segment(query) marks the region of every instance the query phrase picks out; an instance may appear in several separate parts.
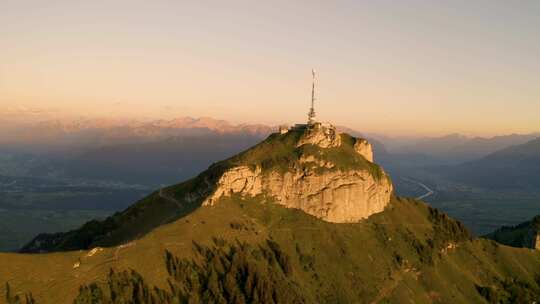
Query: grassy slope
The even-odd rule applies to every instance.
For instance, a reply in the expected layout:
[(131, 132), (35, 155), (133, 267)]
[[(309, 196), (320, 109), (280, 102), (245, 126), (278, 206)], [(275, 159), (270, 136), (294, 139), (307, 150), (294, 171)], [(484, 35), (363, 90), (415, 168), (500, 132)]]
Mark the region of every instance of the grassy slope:
[[(167, 275), (164, 259), (165, 249), (181, 258), (194, 258), (192, 240), (204, 245), (211, 245), (215, 236), (231, 242), (238, 240), (253, 244), (259, 244), (273, 238), (290, 258), (292, 266), (292, 279), (298, 284), (308, 301), (369, 303), (375, 301), (394, 303), (431, 303), (439, 301), (443, 303), (480, 303), (484, 302), (475, 285), (490, 286), (510, 276), (534, 285), (535, 276), (540, 275), (540, 252), (501, 246), (486, 240), (468, 240), (467, 235), (459, 224), (419, 202), (411, 200), (394, 199), (386, 211), (358, 224), (333, 224), (324, 222), (297, 210), (287, 209), (267, 203), (261, 198), (247, 201), (231, 197), (212, 207), (203, 207), (174, 222), (160, 227), (125, 247), (109, 247), (91, 257), (87, 257), (87, 250), (37, 255), (0, 254), (0, 280), (9, 282), (14, 292), (32, 292), (38, 303), (70, 303), (76, 296), (80, 285), (92, 282), (103, 282), (110, 268), (119, 270), (132, 268), (141, 274), (149, 284), (165, 288)], [(458, 247), (443, 253), (445, 246), (457, 239)], [(71, 267), (80, 259), (82, 263), (78, 270)], [(0, 282), (0, 295), (4, 294), (4, 283)]]

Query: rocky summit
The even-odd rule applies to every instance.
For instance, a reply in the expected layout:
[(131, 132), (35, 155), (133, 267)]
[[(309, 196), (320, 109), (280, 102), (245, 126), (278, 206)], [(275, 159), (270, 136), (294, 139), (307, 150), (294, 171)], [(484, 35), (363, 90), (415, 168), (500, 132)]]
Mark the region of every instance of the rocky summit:
[[(339, 134), (333, 126), (317, 123), (313, 125), (294, 129), (286, 133), (276, 134), (265, 144), (286, 143), (293, 137), (291, 149), (296, 158), (283, 164), (276, 164), (264, 169), (264, 164), (271, 159), (271, 155), (265, 156), (254, 167), (247, 164), (235, 166), (225, 171), (219, 178), (215, 187), (203, 202), (204, 206), (215, 205), (222, 197), (234, 194), (251, 197), (264, 195), (274, 202), (288, 208), (296, 208), (326, 221), (340, 223), (359, 221), (384, 210), (389, 202), (393, 187), (389, 177), (379, 166), (373, 163), (373, 154), (371, 146), (366, 140), (354, 138), (344, 134)], [(340, 166), (340, 162), (351, 162), (357, 165), (350, 167)], [(286, 166), (284, 171), (279, 165)]]

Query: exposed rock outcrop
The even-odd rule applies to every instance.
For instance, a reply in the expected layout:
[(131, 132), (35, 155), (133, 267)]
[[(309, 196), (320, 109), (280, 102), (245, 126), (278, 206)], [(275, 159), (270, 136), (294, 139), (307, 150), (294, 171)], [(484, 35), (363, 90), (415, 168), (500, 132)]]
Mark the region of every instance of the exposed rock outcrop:
[(251, 170), (248, 166), (243, 166), (239, 167), (236, 167), (229, 170), (224, 173), (219, 180), (215, 191), (205, 201), (202, 205), (212, 205), (217, 200), (223, 196), (238, 193), (251, 196), (262, 194), (263, 188), (263, 182), (261, 178), (261, 170), (259, 166), (255, 170)]
[(318, 173), (314, 170), (298, 168), (293, 171), (282, 173), (274, 171), (264, 175), (259, 167), (253, 170), (248, 167), (238, 167), (224, 173), (218, 183), (216, 190), (205, 201), (202, 205), (213, 205), (223, 196), (227, 196), (231, 194), (238, 194), (249, 197), (253, 197), (263, 193), (275, 199), (277, 203), (286, 207), (300, 209), (307, 213), (327, 221), (340, 223), (349, 222), (355, 222), (366, 218), (375, 213), (382, 212), (390, 200), (393, 189), (389, 179), (385, 176), (378, 180), (366, 170), (352, 171), (329, 170), (323, 173)]
[(297, 147), (307, 144), (310, 144), (318, 146), (322, 148), (339, 147), (341, 144), (341, 138), (335, 127), (331, 125), (327, 125), (320, 123), (316, 123), (306, 127), (303, 135), (297, 143)]
[(279, 203), (289, 208), (296, 208), (330, 222), (354, 222), (366, 218), (372, 214), (383, 211), (390, 199), (392, 187), (388, 179), (384, 178), (378, 181), (366, 170), (360, 171), (330, 171), (320, 174), (310, 171), (304, 172), (298, 171), (285, 173), (284, 175), (274, 172), (269, 176), (268, 189), (272, 196), (276, 197)]
[(372, 146), (367, 140), (363, 139), (356, 139), (354, 146), (355, 151), (361, 155), (367, 160), (371, 162), (375, 161), (374, 160), (373, 154), (373, 150)]
[[(384, 171), (373, 164), (373, 153), (371, 145), (365, 139), (347, 140), (354, 158), (359, 158), (359, 154), (365, 159), (360, 161), (370, 165), (359, 168), (339, 168), (329, 159), (311, 154), (300, 155), (296, 162), (290, 164), (286, 170), (279, 170), (272, 168), (264, 170), (260, 165), (254, 166), (243, 165), (231, 168), (224, 172), (217, 181), (215, 188), (202, 203), (207, 206), (214, 205), (221, 198), (235, 193), (245, 197), (254, 197), (261, 194), (288, 208), (296, 208), (326, 221), (339, 223), (354, 222), (364, 219), (375, 213), (382, 212), (390, 200), (393, 189), (392, 183)], [(316, 124), (300, 130), (301, 134), (296, 143), (297, 148), (306, 145), (313, 145), (318, 146), (323, 154), (326, 149), (339, 147), (343, 144), (342, 137), (333, 127), (320, 124)], [(377, 167), (379, 174), (375, 174), (371, 167)]]

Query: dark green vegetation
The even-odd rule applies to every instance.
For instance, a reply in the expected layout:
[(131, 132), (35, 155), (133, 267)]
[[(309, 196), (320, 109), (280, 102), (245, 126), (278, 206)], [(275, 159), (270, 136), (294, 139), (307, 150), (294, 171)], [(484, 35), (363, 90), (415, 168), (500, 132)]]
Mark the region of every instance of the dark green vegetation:
[(84, 223), (92, 219), (102, 219), (111, 214), (112, 210), (55, 210), (37, 209), (4, 209), (0, 211), (0, 252), (5, 251), (16, 251), (41, 233), (54, 233), (60, 231), (65, 231), (79, 227)]
[(503, 244), (516, 247), (537, 248), (536, 239), (537, 235), (540, 235), (540, 216), (537, 216), (530, 221), (525, 222), (515, 226), (505, 226), (493, 232), (486, 235), (485, 237), (496, 241)]
[(101, 303), (234, 303), (306, 303), (299, 286), (291, 279), (292, 266), (288, 256), (282, 251), (277, 243), (267, 239), (265, 244), (255, 246), (245, 243), (228, 244), (224, 239), (214, 239), (214, 244), (210, 247), (202, 246), (194, 242), (195, 260), (179, 259), (166, 250), (165, 261), (168, 277), (168, 288), (164, 290), (156, 287), (151, 288), (141, 275), (134, 270), (117, 273), (111, 270), (108, 279), (107, 285), (101, 286), (95, 283), (81, 287), (75, 303), (95, 303), (96, 299)]
[(512, 303), (535, 303), (538, 301), (540, 292), (540, 275), (536, 279), (536, 285), (526, 282), (513, 279), (507, 279), (503, 281), (496, 282), (493, 286), (483, 287), (485, 286), (477, 286), (479, 293), (486, 299), (488, 303), (498, 304), (505, 303), (511, 304)]
[[(80, 228), (66, 233), (46, 234), (39, 235), (31, 242), (22, 248), (21, 252), (45, 252), (69, 250), (86, 249), (97, 246), (109, 246), (132, 240), (146, 234), (154, 228), (179, 218), (199, 207), (203, 199), (213, 188), (224, 171), (237, 166), (260, 166), (264, 171), (275, 170), (282, 172), (300, 166), (311, 166), (321, 170), (339, 170), (364, 169), (368, 170), (377, 178), (383, 178), (383, 174), (379, 166), (368, 161), (354, 150), (355, 138), (345, 134), (341, 134), (343, 144), (338, 148), (322, 149), (309, 144), (296, 147), (298, 142), (304, 131), (298, 130), (283, 134), (272, 134), (263, 142), (235, 156), (212, 165), (198, 176), (183, 183), (166, 188), (159, 192), (154, 193), (123, 211), (115, 214), (102, 221), (92, 221), (85, 224)], [(319, 159), (335, 164), (334, 168), (318, 167), (316, 163), (300, 164), (300, 157), (315, 156)], [(198, 199), (186, 200), (187, 196), (196, 196)]]

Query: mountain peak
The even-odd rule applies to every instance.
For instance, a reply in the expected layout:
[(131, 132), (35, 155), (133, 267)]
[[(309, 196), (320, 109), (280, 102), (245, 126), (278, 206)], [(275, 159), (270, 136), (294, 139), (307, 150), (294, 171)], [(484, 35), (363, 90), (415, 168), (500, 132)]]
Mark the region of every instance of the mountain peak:
[(134, 239), (149, 232), (155, 228), (185, 215), (196, 209), (219, 205), (223, 200), (234, 196), (242, 200), (276, 204), (288, 208), (297, 209), (327, 222), (344, 223), (358, 222), (384, 210), (390, 202), (393, 192), (393, 186), (390, 178), (381, 167), (374, 163), (371, 146), (367, 140), (337, 132), (332, 125), (315, 124), (307, 126), (295, 126), (284, 132), (276, 132), (260, 143), (237, 155), (214, 164), (194, 178), (179, 184), (159, 190), (125, 210), (103, 221), (89, 222), (79, 229), (65, 233), (39, 236), (21, 250), (27, 252), (69, 250), (116, 244)]
[(261, 197), (286, 207), (298, 209), (329, 222), (357, 222), (383, 210), (389, 202), (393, 189), (392, 183), (382, 168), (373, 163), (373, 152), (367, 140), (355, 138), (345, 133), (338, 133), (333, 126), (316, 123), (312, 125), (299, 125), (272, 135), (260, 144), (230, 159), (219, 163), (210, 168), (211, 171), (220, 168), (215, 184), (202, 193), (211, 193), (203, 199), (203, 206), (211, 206), (217, 204), (222, 198), (233, 195), (250, 198)]

